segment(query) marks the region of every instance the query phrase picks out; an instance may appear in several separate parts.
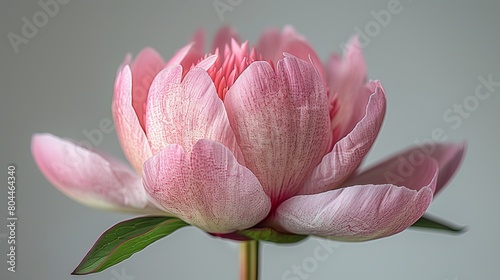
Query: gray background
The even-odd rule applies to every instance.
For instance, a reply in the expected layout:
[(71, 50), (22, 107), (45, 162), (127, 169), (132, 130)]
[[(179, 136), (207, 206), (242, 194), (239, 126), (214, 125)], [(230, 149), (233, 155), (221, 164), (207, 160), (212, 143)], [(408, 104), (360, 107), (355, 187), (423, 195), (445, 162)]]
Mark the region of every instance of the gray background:
[[(99, 235), (110, 226), (131, 216), (86, 208), (67, 198), (48, 183), (36, 167), (30, 153), (30, 136), (36, 132), (48, 132), (64, 137), (87, 141), (83, 131), (97, 129), (101, 119), (112, 119), (110, 106), (116, 69), (128, 51), (135, 55), (145, 46), (155, 47), (167, 59), (179, 48), (187, 43), (193, 32), (202, 26), (207, 32), (208, 40), (223, 23), (234, 26), (244, 38), (255, 43), (260, 32), (267, 27), (291, 24), (308, 38), (323, 60), (331, 53), (341, 51), (340, 44), (375, 19), (371, 12), (385, 10), (389, 1), (362, 1), (338, 3), (327, 1), (257, 1), (243, 0), (220, 19), (211, 1), (135, 1), (73, 1), (60, 7), (59, 12), (15, 53), (7, 37), (9, 31), (21, 35), (22, 17), (30, 18), (41, 9), (37, 1), (3, 1), (0, 8), (1, 102), (0, 150), (2, 187), (0, 203), (1, 223), (0, 234), (6, 234), (6, 170), (9, 163), (17, 164), (18, 186), (18, 273), (12, 274), (6, 270), (5, 256), (7, 248), (6, 238), (0, 238), (1, 258), (0, 279), (101, 279), (105, 280), (140, 279), (238, 279), (238, 247), (236, 243), (212, 238), (195, 228), (182, 229), (113, 268), (92, 276), (74, 277), (69, 275)], [(468, 139), (468, 153), (460, 172), (445, 191), (434, 201), (429, 211), (457, 223), (468, 225), (468, 233), (457, 236), (410, 230), (389, 238), (365, 243), (338, 243), (335, 250), (308, 275), (308, 279), (426, 279), (433, 280), (498, 279), (500, 271), (499, 219), (500, 175), (498, 168), (499, 148), (498, 109), (500, 88), (484, 101), (455, 129), (443, 117), (443, 113), (473, 96), (480, 76), (492, 75), (494, 81), (500, 81), (500, 1), (420, 1), (400, 0), (403, 10), (372, 36), (364, 49), (370, 79), (381, 79), (387, 93), (388, 111), (382, 131), (366, 162), (371, 163), (413, 143), (430, 137), (433, 129), (443, 128), (449, 140)], [(294, 246), (278, 246), (269, 244), (263, 245), (262, 279), (281, 279), (284, 273), (312, 256), (319, 242), (311, 239)], [(97, 147), (124, 159), (116, 135), (107, 132)]]

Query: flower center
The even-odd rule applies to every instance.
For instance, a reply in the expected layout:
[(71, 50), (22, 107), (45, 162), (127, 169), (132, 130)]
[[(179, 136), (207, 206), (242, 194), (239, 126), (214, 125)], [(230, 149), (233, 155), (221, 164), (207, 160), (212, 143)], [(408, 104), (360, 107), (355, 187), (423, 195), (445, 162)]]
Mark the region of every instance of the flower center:
[(217, 58), (215, 62), (207, 71), (209, 75), (214, 83), (217, 92), (220, 98), (223, 100), (228, 90), (232, 86), (239, 76), (252, 62), (262, 60), (262, 56), (252, 47), (250, 50), (247, 41), (240, 45), (236, 40), (232, 39), (230, 45), (226, 44), (223, 50), (216, 49), (215, 52)]

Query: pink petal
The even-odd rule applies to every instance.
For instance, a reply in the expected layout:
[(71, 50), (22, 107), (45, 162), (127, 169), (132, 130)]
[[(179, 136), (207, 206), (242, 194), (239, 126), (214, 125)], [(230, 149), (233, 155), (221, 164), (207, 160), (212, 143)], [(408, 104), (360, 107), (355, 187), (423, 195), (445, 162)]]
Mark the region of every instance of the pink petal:
[(118, 137), (123, 150), (127, 158), (136, 171), (141, 175), (142, 166), (143, 162), (152, 155), (147, 138), (143, 129), (140, 124), (135, 111), (132, 105), (132, 74), (129, 66), (125, 65), (118, 73), (115, 84), (115, 90), (112, 107), (114, 121)]
[(196, 31), (192, 37), (191, 41), (194, 43), (194, 49), (198, 52), (202, 54), (205, 54), (205, 32), (201, 29), (200, 29)]
[(385, 115), (386, 103), (384, 90), (378, 81), (373, 81), (368, 84), (369, 93), (371, 92), (367, 106), (365, 108), (365, 115), (357, 124), (349, 134), (337, 142), (329, 153), (324, 156), (320, 164), (316, 167), (311, 175), (307, 180), (299, 193), (302, 194), (312, 194), (334, 189), (349, 177), (359, 166), (363, 159), (370, 149), (374, 142), (380, 129)]
[(196, 67), (198, 67), (206, 71), (211, 67), (213, 66), (216, 61), (218, 57), (218, 55), (211, 55), (201, 61), (197, 64), (196, 63)]
[(386, 182), (394, 184), (400, 184), (410, 177), (415, 176), (414, 173), (418, 171), (420, 167), (425, 161), (426, 157), (434, 158), (437, 162), (439, 170), (435, 193), (439, 192), (449, 180), (455, 172), (462, 161), (465, 151), (465, 143), (456, 144), (448, 143), (427, 143), (424, 145), (410, 148), (391, 157), (345, 182), (346, 185), (353, 184), (375, 183)]
[(296, 193), (303, 181), (320, 161), (325, 152), (331, 136), (329, 132), (330, 125), (325, 90), (321, 80), (311, 64), (294, 57), (287, 57), (277, 63), (276, 74), (269, 63), (261, 61), (252, 63), (242, 74), (228, 92), (224, 100), (231, 125), (244, 155), (246, 165), (258, 177), (266, 192), (273, 201), (282, 201)]
[(205, 54), (204, 48), (205, 42), (205, 35), (203, 30), (198, 30), (193, 36), (190, 43), (178, 50), (174, 56), (165, 64), (164, 68), (175, 65), (181, 65), (184, 70), (184, 74), (194, 65), (202, 59)]
[(131, 66), (132, 80), (132, 105), (138, 117), (140, 125), (144, 130), (144, 119), (147, 96), (151, 83), (156, 75), (164, 66), (164, 62), (161, 56), (152, 48), (144, 48), (138, 55)]
[(324, 73), (323, 66), (321, 61), (314, 50), (303, 36), (297, 33), (292, 26), (285, 26), (281, 33), (276, 29), (268, 29), (262, 34), (257, 45), (257, 50), (262, 54), (263, 59), (271, 61), (275, 63), (284, 57), (285, 53), (288, 53), (305, 61), (311, 62), (321, 77), (322, 81), (326, 81), (326, 77)]
[(389, 236), (400, 232), (409, 227), (423, 215), (431, 202), (438, 175), (438, 168), (435, 160), (427, 158), (411, 177), (406, 177), (401, 187), (390, 184), (376, 184), (358, 185), (312, 195), (305, 195), (293, 197), (283, 203), (277, 210), (277, 218), (281, 226), (287, 231), (298, 234), (315, 235), (337, 240), (348, 241), (365, 241)]
[(165, 64), (164, 68), (171, 66), (180, 65), (182, 66), (183, 72), (182, 76), (185, 76), (187, 72), (199, 62), (204, 57), (203, 46), (203, 36), (196, 33), (193, 39), (194, 41), (190, 43), (182, 48)]
[(439, 174), (435, 193), (440, 192), (443, 188), (449, 181), (458, 169), (464, 157), (466, 148), (466, 142), (456, 144), (454, 143), (434, 143), (433, 147), (436, 148), (428, 155), (437, 160), (439, 167)]
[(270, 28), (265, 31), (261, 36), (256, 46), (256, 48), (262, 56), (264, 60), (270, 60), (274, 62), (274, 60), (277, 55), (277, 46), (281, 46), (281, 33), (279, 29), (275, 28)]
[(224, 26), (219, 29), (216, 34), (213, 42), (212, 49), (211, 49), (213, 54), (217, 48), (218, 49), (220, 54), (224, 53), (225, 45), (230, 46), (233, 39), (239, 44), (240, 40), (238, 35), (236, 31), (230, 27), (228, 26)]
[(339, 127), (340, 139), (348, 134), (365, 114), (367, 96), (365, 95), (366, 67), (359, 41), (357, 37), (353, 37), (348, 43), (342, 60), (334, 55), (330, 60), (327, 66), (328, 79), (331, 95), (335, 95), (339, 103), (338, 107), (338, 111), (334, 114), (332, 122), (332, 127)]
[(147, 194), (142, 185), (140, 177), (127, 167), (114, 159), (106, 157), (50, 134), (34, 134), (32, 140), (31, 149), (35, 161), (41, 171), (49, 181), (65, 194), (75, 200), (85, 205), (100, 208), (123, 211), (152, 213), (159, 211), (148, 203)]
[(178, 145), (169, 145), (144, 164), (144, 186), (151, 196), (167, 211), (174, 214), (189, 223), (213, 233), (226, 233), (248, 228), (256, 224), (266, 217), (270, 208), (270, 199), (264, 192), (257, 178), (245, 167), (239, 164), (231, 152), (225, 147), (219, 143), (208, 140), (200, 140), (194, 146), (190, 153), (185, 153), (182, 147)]
[(150, 141), (153, 153), (157, 153), (170, 144), (180, 144), (188, 153), (199, 139), (210, 139), (222, 143), (234, 153), (239, 160), (243, 159), (234, 134), (230, 127), (223, 103), (218, 96), (213, 83), (205, 70), (196, 67), (189, 71), (182, 81), (181, 74), (182, 68), (178, 66), (172, 66), (161, 71), (154, 81), (149, 94), (146, 128), (148, 137)]
[(282, 41), (279, 52), (273, 61), (277, 61), (283, 57), (283, 53), (289, 53), (303, 60), (312, 62), (315, 67), (315, 69), (319, 74), (323, 82), (327, 80), (323, 68), (323, 64), (314, 50), (307, 40), (297, 33), (290, 27), (284, 29), (282, 37)]

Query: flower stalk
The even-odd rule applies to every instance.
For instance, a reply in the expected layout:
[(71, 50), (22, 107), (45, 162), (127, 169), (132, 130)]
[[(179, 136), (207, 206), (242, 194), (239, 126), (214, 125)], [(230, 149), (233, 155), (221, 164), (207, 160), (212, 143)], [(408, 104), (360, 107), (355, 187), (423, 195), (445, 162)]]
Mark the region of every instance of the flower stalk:
[(240, 280), (258, 280), (259, 270), (259, 241), (255, 240), (252, 240), (241, 242), (240, 247)]

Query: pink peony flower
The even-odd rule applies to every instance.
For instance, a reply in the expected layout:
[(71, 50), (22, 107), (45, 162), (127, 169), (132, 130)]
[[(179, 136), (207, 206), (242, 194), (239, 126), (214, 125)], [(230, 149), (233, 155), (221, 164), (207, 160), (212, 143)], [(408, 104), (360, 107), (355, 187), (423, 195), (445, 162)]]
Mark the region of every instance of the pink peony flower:
[(84, 204), (104, 208), (175, 216), (210, 233), (223, 236), (252, 227), (270, 227), (284, 233), (319, 236), (338, 240), (359, 241), (375, 239), (395, 234), (409, 227), (423, 215), (435, 194), (439, 192), (455, 172), (464, 154), (464, 144), (431, 144), (423, 148), (415, 147), (394, 156), (364, 171), (357, 170), (375, 140), (384, 118), (386, 103), (384, 90), (379, 81), (366, 81), (366, 68), (357, 37), (353, 38), (346, 48), (343, 58), (334, 55), (324, 66), (306, 40), (289, 26), (282, 31), (271, 29), (262, 35), (256, 47), (252, 49), (247, 42), (241, 43), (230, 28), (221, 28), (215, 39), (211, 54), (204, 55), (203, 33), (197, 33), (192, 42), (180, 50), (166, 63), (154, 49), (143, 49), (132, 63), (128, 56), (118, 70), (112, 109), (116, 128), (124, 153), (137, 173), (113, 158), (49, 134), (34, 134), (32, 141), (32, 154), (41, 171), (63, 193)]

